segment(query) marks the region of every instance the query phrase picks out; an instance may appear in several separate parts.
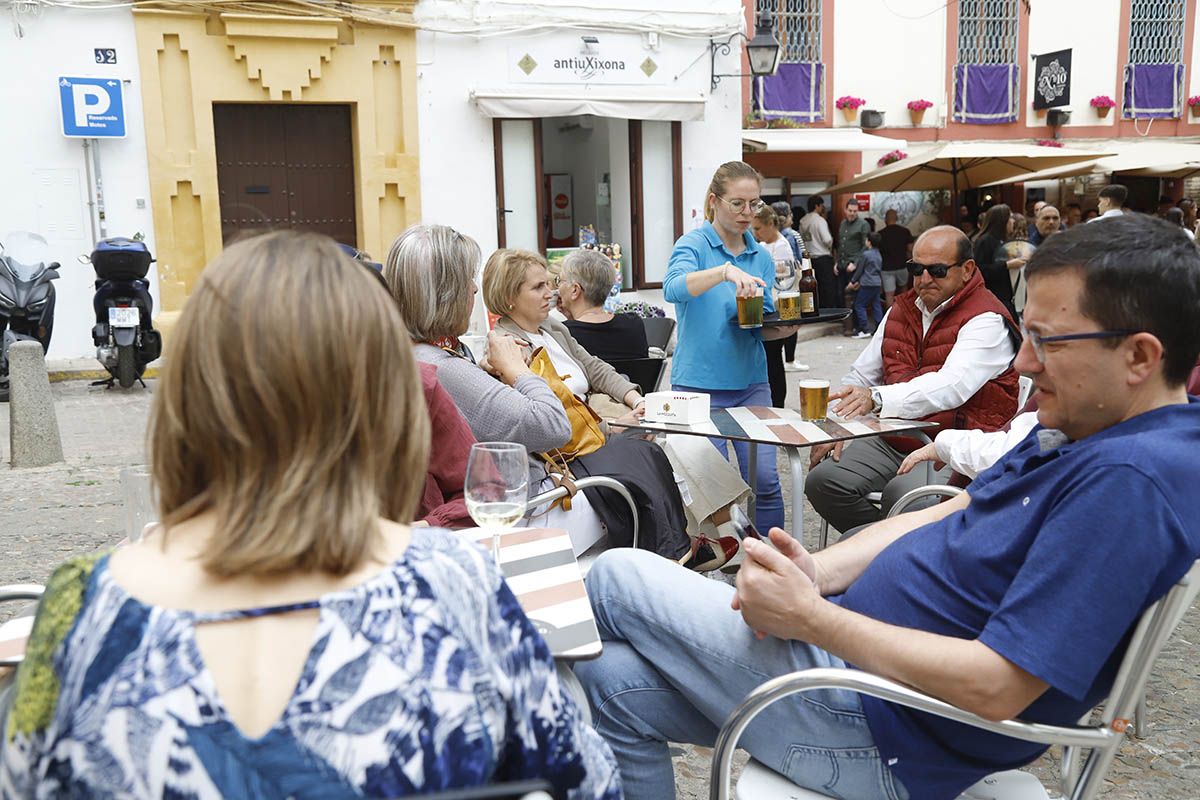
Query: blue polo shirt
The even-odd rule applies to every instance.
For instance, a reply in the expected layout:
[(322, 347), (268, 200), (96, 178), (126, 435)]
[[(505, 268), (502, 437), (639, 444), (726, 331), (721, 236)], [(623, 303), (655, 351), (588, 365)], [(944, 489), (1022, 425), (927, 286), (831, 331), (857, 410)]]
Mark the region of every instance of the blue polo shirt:
[[(1195, 509), (1196, 453), (1200, 451), (1200, 401), (1191, 397), (1189, 403), (1152, 410), (1081, 440), (1064, 442), (1059, 433), (1038, 428), (971, 484), (969, 508), (911, 532), (886, 548), (835, 603), (889, 624), (965, 639), (977, 639), (1011, 662), (1049, 684), (1050, 688), (1019, 716), (1028, 721), (1070, 726), (1107, 694), (1134, 625), (1143, 611), (1172, 587), (1200, 555), (1200, 525)], [(864, 696), (863, 707), (879, 751), (913, 798), (948, 800), (987, 774), (1034, 761), (1046, 747), (985, 732)]]
[(761, 278), (767, 283), (764, 292), (764, 311), (769, 313), (775, 310), (772, 293), (775, 270), (773, 258), (747, 231), (744, 235), (746, 249), (736, 257), (730, 253), (711, 224), (706, 221), (701, 227), (682, 236), (675, 244), (663, 283), (664, 299), (674, 304), (679, 331), (671, 369), (671, 384), (714, 390), (738, 390), (767, 381), (766, 361), (760, 330), (742, 330), (730, 321), (736, 318), (736, 293), (732, 283), (724, 281), (696, 298), (690, 295), (686, 285), (686, 274), (730, 263), (747, 273)]

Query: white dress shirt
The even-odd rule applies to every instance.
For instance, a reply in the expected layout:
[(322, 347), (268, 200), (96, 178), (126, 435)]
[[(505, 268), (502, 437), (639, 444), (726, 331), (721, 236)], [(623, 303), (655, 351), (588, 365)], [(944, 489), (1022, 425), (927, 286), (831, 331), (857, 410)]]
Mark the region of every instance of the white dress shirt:
[(996, 463), (1003, 455), (1022, 441), (1037, 423), (1037, 411), (1017, 415), (1012, 421), (1009, 431), (986, 432), (979, 430), (944, 430), (935, 437), (934, 446), (938, 459), (947, 464), (955, 471), (969, 478), (973, 479)]
[(804, 241), (807, 250), (811, 258), (832, 255), (833, 239), (826, 221), (818, 212), (814, 211), (808, 213), (799, 220), (799, 231)]
[(1087, 221), (1088, 224), (1102, 220), (1124, 215), (1124, 212), (1120, 209), (1109, 209), (1109, 210), (1100, 215), (1099, 216)]
[[(988, 382), (1008, 369), (1015, 356), (1015, 350), (1002, 317), (995, 312), (985, 312), (966, 322), (959, 330), (956, 342), (939, 370), (926, 373), (904, 383), (884, 385), (883, 336), (891, 312), (889, 308), (868, 346), (853, 364), (849, 372), (842, 380), (843, 384), (877, 389), (882, 401), (879, 417), (917, 419), (939, 412), (957, 408), (965, 403)], [(948, 300), (931, 311), (927, 311), (921, 299), (917, 298), (915, 303), (922, 316), (923, 336), (927, 333), (934, 318), (944, 311)]]

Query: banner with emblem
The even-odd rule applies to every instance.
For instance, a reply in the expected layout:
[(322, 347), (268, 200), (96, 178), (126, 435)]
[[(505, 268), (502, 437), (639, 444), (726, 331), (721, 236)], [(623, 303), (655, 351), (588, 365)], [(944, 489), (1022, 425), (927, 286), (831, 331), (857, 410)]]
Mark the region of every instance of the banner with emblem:
[(1072, 50), (1067, 49), (1036, 56), (1034, 77), (1035, 79), (1033, 108), (1038, 110), (1070, 105), (1070, 93)]

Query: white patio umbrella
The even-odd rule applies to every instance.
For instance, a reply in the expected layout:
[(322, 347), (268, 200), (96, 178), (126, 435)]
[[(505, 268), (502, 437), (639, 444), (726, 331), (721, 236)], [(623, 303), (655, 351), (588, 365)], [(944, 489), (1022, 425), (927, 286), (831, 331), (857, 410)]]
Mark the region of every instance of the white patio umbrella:
[(1009, 183), (1059, 179), (1088, 175), (1122, 174), (1166, 178), (1183, 178), (1200, 171), (1200, 144), (1158, 140), (1125, 143), (1121, 142), (1112, 143), (1106, 149), (1116, 150), (1116, 154), (1067, 165), (1045, 168), (1022, 175), (1016, 175), (1003, 182)]
[(950, 189), (956, 201), (960, 190), (993, 185), (1006, 182), (1014, 176), (1051, 168), (1092, 161), (1111, 152), (1099, 152), (1008, 142), (950, 142), (936, 145), (925, 151), (835, 185), (824, 190), (830, 194), (880, 191), (893, 192)]

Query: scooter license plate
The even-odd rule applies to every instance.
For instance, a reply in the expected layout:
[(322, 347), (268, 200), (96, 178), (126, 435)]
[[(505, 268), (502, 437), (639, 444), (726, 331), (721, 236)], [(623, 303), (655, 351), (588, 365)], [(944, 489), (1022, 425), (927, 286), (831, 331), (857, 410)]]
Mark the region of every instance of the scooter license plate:
[(139, 324), (139, 310), (135, 307), (110, 307), (108, 311), (109, 319), (109, 324), (114, 327), (137, 327)]

